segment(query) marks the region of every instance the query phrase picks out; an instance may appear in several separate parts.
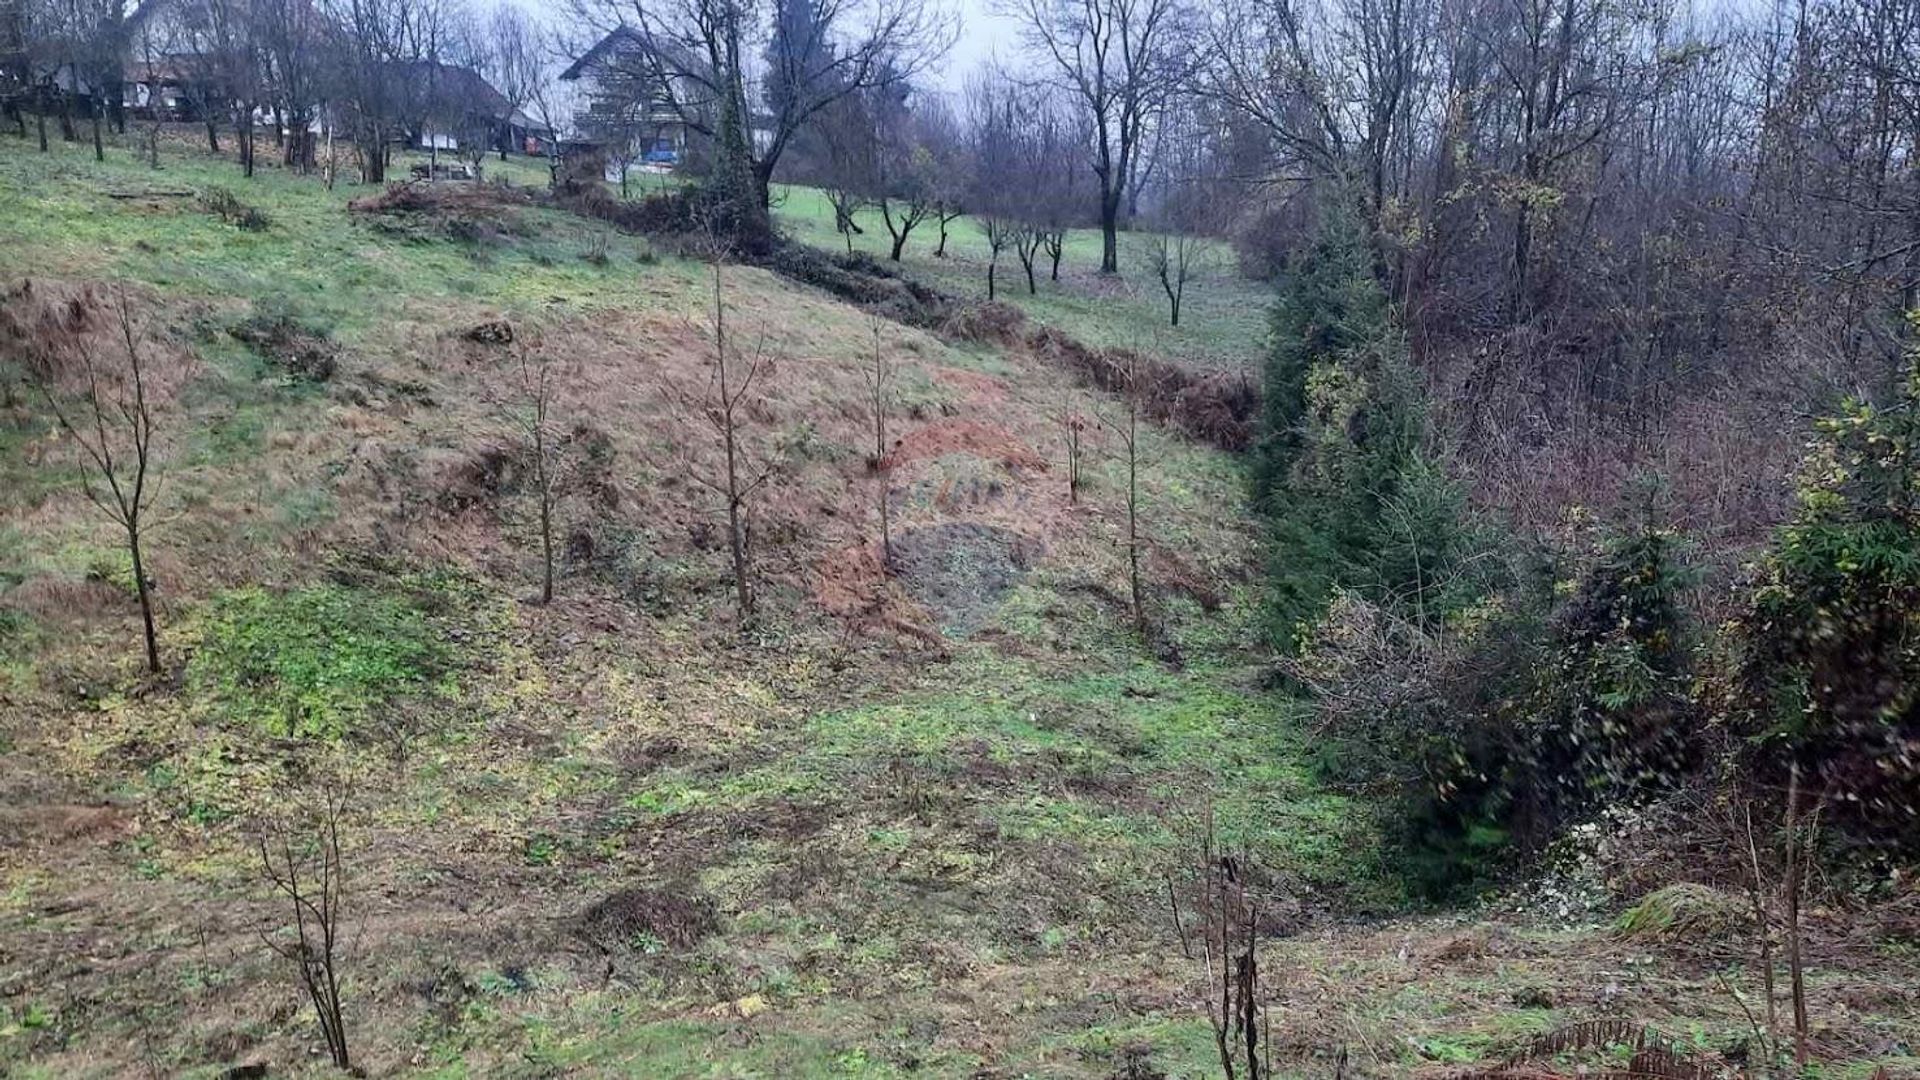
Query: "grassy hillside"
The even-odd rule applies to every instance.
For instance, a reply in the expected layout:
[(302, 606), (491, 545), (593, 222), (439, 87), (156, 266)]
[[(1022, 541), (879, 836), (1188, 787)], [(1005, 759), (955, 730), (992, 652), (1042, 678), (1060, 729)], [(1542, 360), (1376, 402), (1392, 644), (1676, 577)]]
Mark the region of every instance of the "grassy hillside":
[[(1270, 289), (1241, 275), (1227, 244), (1209, 244), (1196, 259), (1192, 278), (1185, 286), (1181, 325), (1170, 326), (1168, 298), (1145, 263), (1153, 240), (1148, 232), (1127, 232), (1120, 237), (1121, 279), (1099, 275), (1101, 236), (1097, 229), (1068, 230), (1058, 281), (1053, 281), (1044, 254), (1036, 266), (1036, 293), (1028, 293), (1024, 272), (1011, 247), (1002, 252), (996, 276), (996, 296), (1022, 308), (1030, 317), (1064, 330), (1088, 344), (1153, 352), (1203, 370), (1243, 370), (1253, 368), (1262, 356)], [(949, 223), (945, 257), (934, 257), (939, 243), (938, 221), (923, 222), (912, 231), (900, 265), (909, 274), (959, 296), (985, 298), (989, 247), (976, 219), (964, 216)], [(786, 185), (777, 189), (776, 221), (795, 238), (825, 250), (845, 252), (848, 238), (835, 230), (833, 209), (821, 190)], [(854, 214), (862, 231), (852, 236), (852, 247), (886, 261), (892, 242), (878, 211), (869, 207)]]
[[(754, 512), (762, 618), (736, 629), (717, 500), (688, 476), (713, 468), (718, 448), (673, 393), (704, 376), (706, 269), (584, 221), (502, 195), (403, 214), (349, 209), (370, 192), (270, 170), (248, 183), (228, 163), (176, 152), (154, 173), (117, 148), (104, 166), (66, 145), (47, 156), (0, 135), (0, 326), (17, 327), (0, 379), (0, 1072), (22, 1076), (219, 1075), (236, 1063), (265, 1063), (275, 1075), (327, 1075), (316, 1026), (289, 967), (262, 944), (286, 918), (261, 875), (257, 839), (317, 790), (344, 793), (349, 923), (345, 1020), (356, 1059), (370, 1075), (740, 1077), (1211, 1075), (1202, 972), (1176, 938), (1166, 890), (1192, 873), (1206, 822), (1250, 856), (1272, 901), (1276, 1056), (1293, 1075), (1326, 1076), (1341, 1046), (1358, 1074), (1387, 1076), (1500, 1055), (1534, 1032), (1603, 1011), (1661, 1023), (1698, 1047), (1731, 1046), (1746, 1023), (1717, 985), (1730, 954), (1613, 938), (1593, 915), (1409, 918), (1369, 802), (1318, 781), (1303, 709), (1267, 686), (1254, 632), (1258, 555), (1237, 460), (1159, 432), (1145, 433), (1142, 499), (1160, 641), (1149, 649), (1126, 626), (1123, 469), (1111, 439), (1094, 434), (1088, 490), (1067, 499), (1058, 413), (1117, 409), (1026, 354), (952, 345), (866, 316), (755, 270), (726, 271), (734, 322), (776, 359), (749, 428), (750, 450), (785, 462)], [(129, 571), (111, 526), (77, 491), (80, 460), (28, 378), (44, 344), (113, 355), (115, 288), (120, 281), (155, 369), (165, 493), (152, 551), (167, 675), (141, 675)], [(558, 362), (574, 470), (560, 513), (565, 552), (556, 603), (537, 606), (531, 494), (498, 406), (513, 351), (467, 333), (500, 318)], [(1812, 984), (1833, 1045), (1855, 1064), (1915, 1045), (1910, 956), (1834, 934)], [(876, 338), (900, 366), (887, 487), (898, 560), (883, 573), (863, 371)], [(209, 188), (225, 186), (271, 221), (249, 232), (206, 210)]]

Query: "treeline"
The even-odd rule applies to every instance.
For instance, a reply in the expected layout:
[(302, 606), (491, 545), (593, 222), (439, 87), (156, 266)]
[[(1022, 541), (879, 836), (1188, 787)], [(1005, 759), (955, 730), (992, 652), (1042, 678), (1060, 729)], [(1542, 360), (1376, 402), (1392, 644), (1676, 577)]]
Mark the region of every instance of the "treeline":
[[(1598, 813), (1687, 793), (1723, 815), (1694, 822), (1705, 837), (1730, 828), (1733, 807), (1828, 822), (1826, 853), (1843, 862), (1920, 853), (1920, 354), (1909, 346), (1899, 381), (1878, 399), (1851, 398), (1817, 423), (1791, 492), (1794, 507), (1716, 604), (1701, 603), (1702, 548), (1672, 524), (1671, 492), (1647, 475), (1621, 503), (1543, 540), (1517, 532), (1510, 517), (1478, 511), (1432, 452), (1431, 412), (1356, 214), (1339, 206), (1289, 276), (1277, 314), (1254, 489), (1272, 531), (1273, 633), (1289, 656), (1285, 670), (1314, 696), (1325, 736), (1323, 766), (1333, 778), (1391, 798), (1402, 863), (1420, 889), (1446, 895), (1483, 884)], [(1703, 609), (1727, 613), (1717, 625), (1700, 616)]]
[(243, 172), (251, 175), (264, 142), (288, 169), (333, 172), (336, 157), (347, 158), (363, 182), (383, 183), (396, 142), (456, 143), (476, 162), (487, 152), (523, 152), (512, 135), (515, 125), (555, 132), (564, 124), (547, 74), (543, 33), (518, 6), (507, 2), (483, 11), (445, 0), (158, 0), (132, 6), (125, 0), (8, 0), (0, 6), (0, 109), (24, 138), (31, 122), (40, 149), (47, 149), (50, 122), (59, 137), (72, 142), (90, 127), (97, 155), (103, 125), (125, 132), (131, 114), (150, 123), (155, 136), (162, 121), (187, 119), (203, 127), (209, 151), (221, 154), (223, 138), (231, 138)]

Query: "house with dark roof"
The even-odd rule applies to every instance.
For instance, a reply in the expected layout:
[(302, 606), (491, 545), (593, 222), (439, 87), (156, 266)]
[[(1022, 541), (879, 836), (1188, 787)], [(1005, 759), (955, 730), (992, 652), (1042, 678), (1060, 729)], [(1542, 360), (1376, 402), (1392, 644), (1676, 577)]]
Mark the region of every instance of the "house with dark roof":
[(554, 132), (516, 107), (476, 70), (428, 60), (393, 65), (393, 78), (424, 96), (420, 119), (405, 133), (408, 143), (417, 148), (456, 151), (483, 148), (494, 151), (542, 155)]
[(614, 170), (642, 162), (670, 167), (680, 164), (688, 152), (690, 128), (685, 119), (700, 103), (688, 99), (688, 80), (674, 75), (699, 69), (675, 47), (659, 45), (639, 30), (620, 25), (610, 32), (560, 74), (559, 79), (579, 86), (581, 106), (575, 113), (574, 125), (582, 151), (602, 154), (608, 161), (607, 176), (614, 180)]

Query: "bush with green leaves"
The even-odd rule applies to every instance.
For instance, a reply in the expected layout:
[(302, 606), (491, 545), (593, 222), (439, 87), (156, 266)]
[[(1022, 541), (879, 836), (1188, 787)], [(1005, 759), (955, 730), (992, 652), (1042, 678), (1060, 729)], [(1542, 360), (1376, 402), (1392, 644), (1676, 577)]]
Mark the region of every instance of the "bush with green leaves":
[[(1541, 849), (1565, 827), (1603, 807), (1664, 792), (1692, 772), (1705, 722), (1691, 694), (1691, 631), (1682, 597), (1692, 578), (1672, 532), (1646, 524), (1605, 541), (1567, 588), (1530, 573), (1431, 628), (1400, 620), (1391, 633), (1375, 636), (1374, 654), (1314, 684), (1331, 725), (1325, 751), (1335, 779), (1376, 785), (1391, 802), (1390, 824), (1399, 837), (1403, 868), (1416, 890), (1438, 897), (1472, 890), (1513, 866), (1516, 858)], [(1302, 658), (1302, 665), (1324, 664), (1330, 638), (1324, 626)], [(1379, 691), (1354, 700), (1354, 688), (1368, 684)]]
[(1287, 670), (1316, 696), (1323, 723), (1322, 766), (1334, 781), (1376, 791), (1392, 804), (1410, 876), (1418, 887), (1441, 892), (1479, 881), (1600, 803), (1663, 789), (1692, 767), (1701, 723), (1693, 702), (1683, 593), (1691, 582), (1676, 535), (1655, 525), (1650, 503), (1640, 525), (1608, 541), (1555, 593), (1556, 575), (1525, 565), (1532, 551), (1471, 511), (1464, 491), (1426, 452), (1424, 399), (1356, 226), (1335, 215), (1311, 250), (1293, 266), (1275, 314), (1276, 339), (1266, 373), (1266, 412), (1255, 464), (1255, 497), (1270, 525), (1272, 636), (1291, 656)]
[(333, 583), (280, 592), (251, 587), (226, 593), (213, 602), (205, 620), (202, 641), (190, 665), (190, 679), (233, 719), (278, 735), (335, 738), (357, 732), (398, 699), (428, 689), (449, 661), (438, 627), (421, 608), (403, 596)]
[(1738, 659), (1734, 692), (1739, 726), (1748, 739), (1748, 767), (1777, 790), (1798, 763), (1804, 788), (1826, 799), (1833, 817), (1853, 839), (1920, 851), (1920, 639), (1920, 348), (1913, 348), (1899, 391), (1881, 406), (1855, 399), (1821, 422), (1803, 468), (1797, 510), (1764, 553), (1746, 609), (1733, 628)]

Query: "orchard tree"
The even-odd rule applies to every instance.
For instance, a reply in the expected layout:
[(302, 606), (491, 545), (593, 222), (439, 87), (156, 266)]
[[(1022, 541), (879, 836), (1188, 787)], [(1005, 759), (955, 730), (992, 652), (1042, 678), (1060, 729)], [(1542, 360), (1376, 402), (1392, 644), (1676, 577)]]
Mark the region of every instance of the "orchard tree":
[(1102, 237), (1102, 273), (1119, 272), (1118, 232), (1128, 186), (1154, 115), (1205, 59), (1196, 14), (1179, 0), (1004, 0), (1004, 11), (1020, 20), (1029, 47), (1050, 71), (1053, 80), (1089, 117), (1091, 168), (1098, 183), (1098, 214)]

